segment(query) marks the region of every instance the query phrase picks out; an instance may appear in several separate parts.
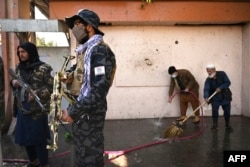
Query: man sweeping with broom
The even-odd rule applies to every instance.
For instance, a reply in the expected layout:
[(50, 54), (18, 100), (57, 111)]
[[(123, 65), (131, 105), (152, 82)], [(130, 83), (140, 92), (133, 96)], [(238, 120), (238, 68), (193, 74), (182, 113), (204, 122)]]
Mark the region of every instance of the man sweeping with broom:
[[(170, 66), (168, 70), (168, 72), (171, 76), (170, 86), (169, 91), (169, 98), (168, 102), (170, 102), (171, 104), (173, 94), (175, 89), (175, 87), (178, 91), (182, 91), (179, 93), (180, 99), (180, 103), (181, 117), (180, 117), (175, 121), (182, 121), (186, 118), (186, 114), (188, 106), (188, 103), (191, 103), (191, 105), (194, 111), (199, 105), (199, 98), (198, 100), (199, 94), (199, 85), (195, 78), (191, 73), (191, 72), (185, 69), (176, 69), (175, 66)], [(200, 113), (201, 112), (197, 111), (195, 112), (195, 116), (193, 120), (193, 123), (198, 123), (200, 122), (200, 118), (199, 117)]]
[[(229, 87), (231, 83), (227, 75), (224, 71), (216, 71), (216, 67), (212, 64), (210, 64), (206, 66), (206, 70), (208, 74), (208, 76), (205, 82), (204, 89), (204, 99), (205, 99), (207, 103), (211, 103), (212, 107), (212, 113), (213, 125), (211, 129), (212, 131), (216, 131), (218, 130), (218, 126), (219, 108), (221, 106), (224, 112), (225, 125), (226, 129), (227, 130), (232, 131), (233, 129), (230, 124), (230, 115), (231, 107), (232, 95), (231, 91)], [(214, 96), (214, 98), (210, 100), (208, 98), (213, 92), (217, 92), (216, 96)]]
[[(182, 116), (175, 122), (165, 130), (163, 137), (164, 138), (175, 138), (180, 136), (183, 132), (182, 126), (186, 120), (187, 121), (193, 114), (195, 114), (194, 123), (198, 123), (199, 121), (199, 112), (201, 107), (212, 99), (217, 93), (215, 90), (209, 97), (207, 97), (205, 101), (199, 105), (198, 94), (199, 86), (198, 84), (190, 72), (186, 70), (176, 70), (174, 66), (170, 66), (168, 71), (172, 78), (171, 81), (169, 93), (170, 96), (169, 101), (171, 102), (172, 98), (172, 94), (175, 86), (181, 90), (180, 95), (180, 104), (185, 106), (185, 109), (184, 106), (181, 110), (182, 112)], [(187, 116), (186, 117), (186, 112), (188, 100), (193, 99), (190, 101), (192, 105), (193, 111)], [(195, 103), (192, 104), (192, 102), (197, 102)], [(186, 74), (186, 78), (184, 77)], [(177, 77), (179, 76), (180, 78)]]

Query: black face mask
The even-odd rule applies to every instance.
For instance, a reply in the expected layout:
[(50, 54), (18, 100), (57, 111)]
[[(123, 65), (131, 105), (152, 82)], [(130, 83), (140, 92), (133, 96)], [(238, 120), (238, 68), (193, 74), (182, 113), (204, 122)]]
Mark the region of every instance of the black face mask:
[(88, 38), (88, 34), (85, 28), (86, 27), (74, 27), (72, 30), (72, 32), (76, 39), (80, 44), (83, 44), (88, 41), (89, 37)]

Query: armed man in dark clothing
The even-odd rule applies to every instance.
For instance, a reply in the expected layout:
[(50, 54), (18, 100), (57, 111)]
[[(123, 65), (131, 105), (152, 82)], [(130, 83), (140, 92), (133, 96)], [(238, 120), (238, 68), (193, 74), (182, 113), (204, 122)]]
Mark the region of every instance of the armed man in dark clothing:
[[(15, 143), (21, 146), (24, 146), (28, 155), (30, 161), (27, 165), (27, 167), (49, 167), (48, 156), (47, 143), (50, 138), (50, 133), (48, 123), (48, 115), (50, 108), (50, 98), (53, 88), (53, 78), (50, 73), (53, 71), (52, 67), (48, 64), (44, 62), (40, 61), (37, 48), (35, 44), (27, 42), (20, 44), (17, 48), (17, 54), (19, 61), (15, 71), (18, 78), (12, 78), (10, 83), (17, 101), (16, 105), (17, 111), (17, 119), (15, 135)], [(40, 99), (38, 102), (36, 97)], [(15, 77), (14, 74), (11, 75)]]
[[(1, 141), (1, 139), (2, 129), (4, 125), (5, 117), (5, 99), (4, 92), (5, 88), (4, 83), (4, 66), (3, 61), (1, 56), (0, 59), (0, 83), (1, 81), (0, 88), (0, 143)], [(0, 144), (0, 164), (2, 164), (2, 154), (1, 143)]]
[(72, 130), (75, 149), (74, 147), (74, 167), (104, 167), (104, 159), (103, 155), (104, 151), (104, 137), (103, 132), (105, 119), (107, 108), (107, 104), (106, 97), (113, 80), (116, 67), (116, 62), (114, 54), (108, 45), (104, 43), (103, 38), (104, 33), (98, 28), (100, 21), (99, 16), (94, 12), (88, 9), (84, 9), (79, 11), (76, 15), (66, 19), (66, 23), (73, 33), (77, 40), (82, 44), (81, 48), (81, 52), (84, 52), (84, 74), (83, 83), (76, 104), (71, 105), (67, 110), (63, 110), (62, 120), (68, 122), (72, 122)]
[[(209, 76), (208, 77), (205, 82), (204, 89), (204, 99), (208, 102), (206, 103), (211, 103), (212, 107), (212, 113), (213, 125), (211, 129), (212, 130), (218, 130), (218, 126), (219, 108), (221, 106), (224, 112), (225, 125), (227, 130), (232, 130), (232, 128), (230, 124), (230, 117), (231, 107), (232, 95), (231, 91), (229, 88), (230, 84), (231, 86), (231, 82), (229, 79), (227, 75), (224, 71), (216, 71), (216, 67), (212, 64), (208, 64), (210, 65), (207, 65), (206, 70)], [(210, 100), (207, 100), (209, 96), (213, 94), (215, 91), (217, 92), (215, 96), (209, 101)]]
[[(5, 89), (4, 82), (4, 66), (3, 61), (1, 56), (0, 59), (0, 82), (3, 84), (0, 84), (0, 133), (4, 124), (5, 116), (5, 108), (4, 89), (5, 91), (4, 87)], [(1, 137), (1, 133), (0, 135)]]

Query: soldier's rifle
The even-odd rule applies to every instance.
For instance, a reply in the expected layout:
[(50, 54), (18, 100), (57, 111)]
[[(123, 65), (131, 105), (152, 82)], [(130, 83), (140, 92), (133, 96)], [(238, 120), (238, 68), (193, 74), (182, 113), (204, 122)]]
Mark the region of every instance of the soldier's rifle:
[(19, 75), (18, 76), (12, 68), (9, 69), (9, 74), (11, 75), (12, 79), (14, 79), (18, 80), (19, 83), (22, 88), (24, 88), (25, 91), (29, 93), (34, 97), (36, 102), (38, 103), (42, 110), (43, 111), (45, 111), (45, 107), (44, 106), (41, 102), (39, 97), (36, 94), (32, 88), (31, 90), (31, 86), (28, 83), (24, 82), (23, 78)]
[(54, 77), (53, 88), (53, 92), (51, 95), (50, 110), (49, 119), (49, 123), (50, 129), (52, 133), (53, 141), (50, 145), (47, 145), (47, 149), (49, 149), (55, 151), (58, 147), (57, 143), (58, 139), (58, 128), (60, 124), (60, 120), (62, 116), (61, 108), (61, 104), (62, 98), (63, 97), (72, 104), (73, 103), (76, 101), (70, 94), (71, 93), (67, 93), (60, 79), (63, 75), (63, 74), (66, 70), (69, 61), (75, 58), (74, 56), (68, 56), (63, 58), (65, 58), (65, 60), (62, 67), (60, 71), (56, 73)]

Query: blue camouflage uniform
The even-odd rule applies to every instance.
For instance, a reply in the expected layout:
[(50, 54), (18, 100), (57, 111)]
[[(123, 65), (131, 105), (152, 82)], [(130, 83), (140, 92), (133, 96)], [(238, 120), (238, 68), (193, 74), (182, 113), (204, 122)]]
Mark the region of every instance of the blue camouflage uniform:
[(69, 114), (74, 121), (72, 125), (72, 129), (75, 146), (75, 166), (80, 167), (100, 167), (104, 166), (104, 160), (103, 156), (104, 150), (104, 138), (103, 131), (105, 119), (107, 108), (107, 104), (106, 97), (113, 80), (114, 74), (116, 68), (116, 64), (115, 55), (107, 45), (103, 42), (102, 35), (96, 34), (89, 39), (87, 43), (87, 48), (85, 52), (84, 65), (85, 70), (84, 77), (84, 82), (81, 88), (76, 104), (69, 107), (68, 110)]
[(4, 124), (5, 114), (5, 105), (4, 101), (5, 103), (4, 96), (5, 98), (4, 93), (4, 69), (2, 57), (0, 57), (0, 82), (3, 84), (0, 84), (0, 134), (2, 129), (2, 128)]

